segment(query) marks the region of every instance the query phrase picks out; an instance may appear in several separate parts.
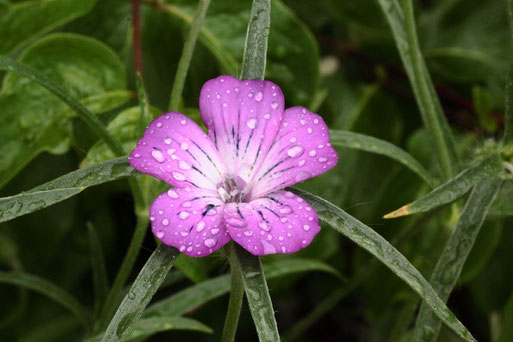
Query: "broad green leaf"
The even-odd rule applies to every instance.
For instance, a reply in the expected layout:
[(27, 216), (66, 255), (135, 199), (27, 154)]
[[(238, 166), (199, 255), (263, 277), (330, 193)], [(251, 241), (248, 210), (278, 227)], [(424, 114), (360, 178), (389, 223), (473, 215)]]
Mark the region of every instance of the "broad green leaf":
[(150, 257), (136, 278), (128, 293), (123, 300), (111, 321), (110, 322), (104, 335), (101, 341), (121, 341), (126, 339), (134, 328), (135, 323), (138, 321), (146, 307), (162, 283), (173, 264), (175, 259), (179, 254), (177, 249), (161, 244), (160, 244)]
[[(189, 330), (207, 333), (212, 333), (213, 331), (209, 327), (198, 321), (193, 319), (182, 317), (163, 317), (161, 318), (147, 318), (139, 320), (134, 324), (133, 329), (123, 340), (127, 342), (132, 341), (142, 341), (154, 334), (172, 330)], [(88, 342), (100, 342), (102, 339), (102, 335), (100, 334), (86, 340)]]
[(493, 156), (485, 159), (476, 166), (466, 169), (452, 179), (438, 187), (425, 196), (386, 215), (385, 218), (394, 218), (417, 213), (429, 211), (442, 205), (450, 203), (462, 196), (474, 185), (480, 181), (496, 174), (498, 160)]
[(95, 310), (95, 316), (99, 313), (101, 306), (107, 295), (109, 286), (108, 281), (108, 276), (106, 268), (104, 256), (101, 244), (96, 233), (94, 226), (89, 221), (88, 226), (88, 231), (90, 251), (91, 266), (93, 279), (95, 302), (94, 300)]
[[(0, 69), (10, 71), (5, 78), (0, 94), (0, 186), (4, 185), (11, 178), (32, 159), (43, 151), (62, 153), (68, 150), (70, 133), (70, 118), (75, 114), (63, 101), (73, 108), (88, 111), (82, 105), (71, 98), (84, 99), (125, 88), (125, 78), (123, 66), (114, 52), (101, 43), (90, 38), (69, 34), (54, 34), (43, 39), (26, 50), (19, 60), (23, 65), (0, 56)], [(102, 112), (112, 108), (111, 96), (106, 96), (106, 106), (101, 105)], [(65, 93), (56, 84), (65, 86)], [(117, 106), (120, 102), (116, 101), (113, 105)], [(89, 118), (94, 121), (99, 119)], [(54, 96), (51, 92), (61, 98)]]
[(0, 6), (0, 40), (0, 54), (8, 54), (13, 52), (27, 42), (68, 22), (89, 12), (97, 1), (95, 0), (29, 0), (11, 4)]
[(333, 228), (366, 250), (377, 258), (416, 292), (430, 307), (445, 324), (459, 336), (467, 341), (476, 341), (469, 332), (437, 295), (435, 291), (422, 275), (401, 253), (380, 235), (371, 228), (362, 223), (341, 209), (333, 205), (327, 201), (319, 197), (297, 189), (290, 189), (309, 202), (316, 211), (320, 219), (328, 224)]
[(77, 170), (62, 176), (29, 191), (8, 197), (0, 198), (0, 222), (4, 222), (26, 214), (31, 213), (62, 201), (79, 193), (88, 187), (100, 184), (122, 178), (140, 174), (129, 165), (127, 157), (122, 157), (91, 166), (87, 168)]
[(247, 300), (260, 342), (269, 342), (280, 341), (280, 337), (277, 326), (275, 314), (266, 279), (259, 256), (256, 256), (247, 251), (242, 247), (236, 244), (235, 247), (235, 252), (238, 266), (242, 275)]
[[(430, 279), (430, 283), (443, 301), (447, 301), (459, 278), (463, 267), (478, 235), (487, 214), (488, 210), (493, 202), (502, 182), (500, 178), (496, 176), (492, 176), (479, 182), (472, 191), (464, 207), (455, 229), (448, 240), (432, 274)], [(417, 342), (436, 342), (440, 328), (440, 321), (427, 304), (423, 301), (417, 319), (414, 334), (414, 340)], [(499, 166), (497, 172), (501, 170)]]
[[(229, 275), (223, 275), (203, 282), (183, 290), (148, 307), (144, 315), (146, 317), (158, 317), (177, 316), (182, 315), (202, 305), (211, 300), (227, 293), (230, 288), (230, 280)], [(339, 273), (324, 262), (313, 259), (295, 258), (288, 260), (282, 260), (274, 262), (270, 264), (264, 264), (264, 272), (267, 279), (271, 279), (290, 274), (303, 272), (316, 271), (324, 271), (337, 274)]]
[(361, 150), (386, 156), (399, 162), (414, 172), (430, 185), (433, 186), (435, 181), (426, 169), (415, 159), (405, 151), (394, 145), (386, 141), (369, 136), (348, 131), (334, 130), (330, 130), (330, 141), (332, 145), (337, 146)]
[[(139, 128), (141, 119), (141, 110), (140, 106), (136, 106), (127, 109), (118, 114), (107, 126), (107, 131), (119, 141), (120, 141), (125, 151), (131, 151), (136, 146), (137, 140), (142, 137), (139, 132)], [(104, 141), (99, 141), (94, 145), (93, 145), (82, 162), (80, 167), (87, 167), (116, 157), (114, 153), (107, 145)], [(150, 116), (155, 117), (161, 114), (160, 110), (150, 106)]]
[(456, 150), (451, 131), (445, 118), (442, 108), (423, 58), (418, 42), (411, 0), (402, 0), (405, 10), (400, 5), (398, 0), (378, 0), (380, 5), (391, 28), (398, 51), (414, 92), (424, 124), (429, 133), (435, 149), (437, 158), (444, 178), (447, 179), (454, 175), (456, 171), (457, 157)]
[[(319, 81), (319, 54), (317, 44), (308, 28), (296, 17), (294, 13), (279, 0), (272, 0), (271, 5), (271, 28), (263, 32), (269, 38), (268, 45), (267, 68), (265, 78), (275, 81), (288, 96), (288, 100), (295, 104), (307, 105), (316, 92)], [(240, 68), (239, 60), (242, 61), (244, 41), (250, 16), (251, 0), (235, 1), (227, 0), (217, 0), (212, 2), (199, 35), (199, 41), (210, 50), (219, 62), (224, 72), (237, 77)], [(159, 3), (158, 7), (190, 25), (197, 1), (187, 1), (175, 2), (167, 1), (167, 3)]]
[(71, 312), (84, 326), (88, 327), (90, 320), (89, 314), (87, 312), (77, 299), (60, 287), (38, 276), (32, 275), (27, 273), (15, 271), (6, 272), (4, 271), (0, 271), (0, 283), (13, 284), (11, 285), (21, 286), (36, 291), (43, 295), (48, 297), (61, 305)]

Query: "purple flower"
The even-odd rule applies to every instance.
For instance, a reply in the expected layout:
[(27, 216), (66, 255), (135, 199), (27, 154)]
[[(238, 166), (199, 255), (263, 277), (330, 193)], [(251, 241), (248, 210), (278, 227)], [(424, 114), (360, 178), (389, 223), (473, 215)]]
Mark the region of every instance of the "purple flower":
[(284, 97), (279, 87), (272, 82), (259, 80), (240, 81), (230, 76), (221, 76), (205, 83), (200, 93), (200, 110), (202, 119), (208, 129), (208, 135), (192, 120), (180, 113), (169, 112), (152, 121), (130, 156), (130, 163), (136, 169), (165, 181), (174, 187), (157, 197), (150, 208), (150, 217), (153, 233), (164, 243), (175, 247), (189, 256), (200, 257), (216, 251), (232, 239), (254, 255), (295, 252), (307, 246), (320, 230), (317, 214), (306, 201), (292, 193), (281, 189), (325, 172), (337, 164), (338, 156), (330, 144), (328, 128), (322, 118), (302, 107), (294, 107), (284, 110)]

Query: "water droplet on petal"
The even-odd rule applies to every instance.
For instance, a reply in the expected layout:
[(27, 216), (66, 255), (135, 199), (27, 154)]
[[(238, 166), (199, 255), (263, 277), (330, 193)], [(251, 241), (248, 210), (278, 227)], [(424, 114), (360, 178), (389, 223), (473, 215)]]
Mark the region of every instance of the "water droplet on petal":
[(270, 119), (271, 118), (271, 114), (269, 113), (265, 113), (267, 114), (264, 114), (263, 118), (264, 116), (264, 119)]
[(281, 246), (281, 249), (282, 253), (286, 253), (287, 250), (285, 246)]
[(184, 125), (186, 125), (187, 121), (184, 119), (185, 120), (181, 120), (181, 124)]
[(307, 131), (310, 135), (312, 133), (312, 129), (311, 128), (307, 128)]
[(295, 196), (292, 192), (288, 191), (285, 193), (285, 196), (290, 199), (294, 198)]
[(164, 139), (165, 144), (169, 145), (170, 143), (171, 145), (172, 139), (168, 137), (166, 139), (165, 137), (165, 141)]
[(291, 143), (294, 143), (298, 140), (294, 137), (292, 137), (290, 140)]
[(155, 125), (159, 128), (163, 127), (162, 126), (162, 124), (163, 123), (159, 122)]
[(255, 96), (255, 100), (257, 101), (261, 101), (263, 98), (263, 93), (259, 91)]
[(162, 225), (166, 226), (169, 225), (169, 219), (165, 218), (161, 221)]
[(213, 235), (217, 235), (220, 231), (220, 229), (218, 228), (215, 228), (211, 229), (211, 234)]
[(251, 91), (249, 94), (248, 92), (248, 97), (252, 98), (254, 95)]
[(269, 226), (267, 222), (263, 221), (260, 221), (258, 224), (258, 225), (262, 230), (267, 231), (271, 231), (271, 227)]
[(168, 149), (167, 152), (168, 155), (173, 155), (174, 153), (175, 151), (176, 153), (176, 149), (172, 148), (170, 149)]
[(300, 160), (298, 163), (298, 164), (300, 167), (305, 165), (306, 161), (307, 160), (302, 159), (304, 160)]
[(181, 247), (180, 245), (179, 251), (181, 252), (185, 251), (186, 247), (187, 246), (182, 245)]
[(180, 233), (182, 237), (187, 237), (189, 234), (189, 232), (187, 231), (184, 231), (180, 232)]
[(161, 239), (164, 235), (164, 231), (160, 230), (159, 230), (156, 235), (157, 237), (157, 238)]
[(315, 150), (311, 150), (309, 153), (310, 156), (312, 157), (316, 156), (317, 152)]
[(287, 215), (291, 213), (292, 213), (292, 208), (290, 207), (291, 206), (285, 205), (283, 206), (279, 209), (279, 211), (282, 215), (283, 214)]
[(276, 101), (272, 101), (271, 104), (271, 108), (276, 109), (278, 107), (278, 103)]
[(297, 157), (303, 154), (304, 150), (301, 146), (296, 145), (288, 149), (287, 154), (291, 157)]
[(305, 125), (306, 121), (304, 119), (300, 119), (300, 123), (301, 125)]
[(205, 222), (201, 221), (197, 224), (196, 230), (198, 231), (196, 232), (201, 232), (205, 227), (206, 226)]
[(172, 176), (177, 180), (182, 181), (186, 179), (186, 177), (181, 172), (175, 171), (173, 173), (172, 171)]
[(303, 229), (306, 231), (309, 231), (310, 230), (310, 226), (308, 224), (304, 224), (306, 225), (303, 225)]
[(235, 217), (230, 217), (225, 219), (227, 224), (228, 224), (231, 226), (241, 228), (245, 227), (247, 224), (245, 220), (241, 218)]
[(179, 168), (183, 170), (187, 170), (191, 169), (191, 165), (184, 161), (185, 160), (180, 160), (179, 163)]
[(169, 189), (167, 193), (169, 197), (175, 199), (179, 197), (178, 193), (174, 190), (173, 189)]
[(265, 240), (261, 240), (261, 242), (264, 248), (264, 254), (272, 254), (276, 253), (276, 249), (275, 248), (272, 244)]
[(183, 220), (187, 219), (189, 216), (190, 215), (189, 212), (185, 211), (183, 211), (179, 213), (179, 218)]
[(159, 149), (154, 149), (151, 153), (152, 156), (157, 162), (162, 163), (165, 161), (165, 158), (161, 150)]
[(186, 208), (190, 208), (192, 205), (193, 204), (189, 201), (186, 201), (182, 203), (182, 207)]
[(319, 120), (317, 119), (315, 119), (313, 120), (314, 124), (318, 124), (319, 122)]
[(251, 129), (253, 129), (257, 127), (258, 122), (256, 118), (249, 118), (247, 122), (247, 126)]
[(188, 148), (188, 144), (185, 142), (183, 142), (180, 146), (182, 150), (187, 150)]
[(245, 230), (243, 234), (248, 237), (252, 236), (253, 234), (254, 233), (250, 230)]
[(327, 158), (325, 157), (321, 157), (317, 160), (322, 163), (323, 163), (327, 162)]
[(311, 174), (307, 172), (303, 171), (296, 173), (295, 180), (296, 182), (300, 182), (305, 180), (311, 177)]
[(217, 240), (213, 238), (209, 238), (204, 241), (204, 245), (209, 248), (210, 248), (214, 247), (217, 243)]

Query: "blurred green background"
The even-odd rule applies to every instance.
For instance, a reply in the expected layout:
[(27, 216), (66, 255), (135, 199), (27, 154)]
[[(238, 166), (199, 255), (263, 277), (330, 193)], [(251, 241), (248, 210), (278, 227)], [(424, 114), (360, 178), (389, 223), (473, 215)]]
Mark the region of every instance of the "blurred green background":
[[(348, 130), (373, 136), (401, 146), (436, 174), (433, 150), (422, 124), (416, 102), (400, 60), (390, 29), (376, 0), (273, 0), (266, 78), (280, 85), (289, 106), (303, 105), (320, 114), (332, 129)], [(31, 66), (66, 88), (92, 110), (129, 149), (137, 137), (136, 124), (139, 117), (132, 52), (131, 3), (126, 0), (48, 0), (28, 1), (0, 0), (0, 52)], [(504, 89), (511, 53), (506, 0), (426, 0), (414, 2), (420, 44), (447, 118), (455, 134), (458, 150), (466, 161), (474, 157), (477, 147), (501, 135), (504, 123)], [(309, 272), (268, 280), (281, 333), (287, 332), (337, 290), (353, 282), (355, 275), (364, 278), (320, 318), (296, 341), (400, 341), (409, 339), (419, 301), (415, 293), (386, 268), (372, 261), (371, 256), (334, 231), (324, 228), (311, 246), (296, 255), (264, 257), (263, 262), (302, 257), (322, 260), (342, 273), (344, 281), (327, 272)], [(135, 225), (133, 201), (125, 179), (95, 187), (54, 206), (0, 225), (0, 270), (23, 270), (52, 281), (76, 296), (88, 309), (95, 309), (87, 223), (93, 224), (104, 251), (108, 275), (112, 281), (123, 258)], [(74, 116), (72, 111), (37, 84), (19, 76), (0, 72), (0, 197), (15, 195), (81, 167), (114, 157), (87, 126)], [(387, 238), (428, 278), (455, 222), (454, 206), (428, 215), (387, 221), (381, 216), (423, 195), (430, 189), (412, 172), (386, 157), (348, 149), (339, 149), (339, 165), (327, 173), (305, 183), (301, 187), (333, 202)], [(513, 182), (505, 182), (473, 249), (448, 305), (479, 341), (507, 341), (503, 336), (513, 336)], [(202, 83), (221, 74), (239, 75), (251, 0), (212, 0), (185, 84), (181, 111), (198, 119), (198, 98)], [(167, 1), (141, 3), (141, 36), (145, 86), (155, 115), (166, 111), (176, 69), (197, 1)], [(0, 284), (0, 341), (80, 341), (85, 335), (78, 321), (46, 296), (10, 285)], [(197, 282), (226, 273), (228, 265), (219, 254), (200, 259), (188, 259), (179, 264), (154, 300), (162, 299)], [(222, 295), (187, 314), (214, 329), (212, 334), (177, 331), (155, 334), (148, 341), (219, 341), (229, 297)], [(257, 339), (247, 306), (243, 307), (236, 340), (252, 341)], [(148, 232), (131, 278), (132, 280), (156, 246), (153, 237)], [(460, 340), (443, 327), (439, 341)]]

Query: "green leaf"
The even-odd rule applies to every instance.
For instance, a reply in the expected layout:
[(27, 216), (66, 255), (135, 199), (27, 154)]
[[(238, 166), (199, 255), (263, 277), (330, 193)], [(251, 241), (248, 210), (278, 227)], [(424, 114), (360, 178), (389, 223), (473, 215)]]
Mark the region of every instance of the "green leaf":
[(421, 177), (427, 183), (432, 186), (435, 184), (435, 181), (429, 173), (418, 161), (405, 151), (394, 145), (386, 141), (369, 136), (348, 131), (334, 130), (330, 130), (330, 141), (333, 146), (337, 146), (361, 150), (386, 156), (399, 162)]
[(513, 216), (513, 181), (505, 181), (495, 201), (490, 209), (489, 214), (493, 216), (502, 217), (509, 216)]
[(101, 341), (118, 341), (123, 340), (130, 335), (135, 323), (139, 320), (144, 310), (162, 283), (173, 264), (175, 259), (179, 254), (177, 249), (161, 244), (160, 244), (150, 257), (138, 275), (128, 293), (123, 300), (109, 324), (105, 333)]
[(208, 278), (207, 270), (205, 267), (205, 263), (200, 258), (196, 258), (190, 257), (182, 253), (175, 261), (175, 267), (181, 271), (191, 280), (196, 283), (202, 282)]
[[(443, 252), (440, 256), (430, 279), (430, 283), (443, 301), (447, 301), (459, 278), (463, 267), (478, 235), (488, 211), (496, 196), (502, 182), (500, 178), (496, 176), (480, 181), (473, 189), (467, 201), (456, 226), (444, 248)], [(440, 328), (440, 321), (427, 304), (423, 301), (417, 319), (414, 332), (414, 340), (417, 342), (436, 342)], [(500, 168), (496, 171), (500, 172)]]
[(87, 312), (77, 299), (60, 287), (40, 277), (23, 272), (13, 271), (8, 272), (0, 271), (0, 282), (24, 287), (35, 291), (50, 298), (64, 307), (72, 313), (84, 326), (88, 327), (90, 322), (90, 318)]
[(265, 276), (261, 265), (260, 257), (254, 255), (247, 251), (242, 247), (236, 244), (234, 247), (239, 269), (241, 270), (247, 300), (260, 341), (270, 342), (279, 341), (280, 339), (274, 311)]
[(456, 150), (451, 131), (445, 118), (442, 108), (423, 58), (417, 39), (415, 24), (411, 0), (402, 0), (405, 7), (404, 12), (397, 0), (378, 0), (381, 7), (391, 28), (399, 53), (412, 87), (417, 101), (424, 124), (429, 133), (436, 152), (435, 154), (438, 159), (444, 178), (447, 179), (454, 175), (456, 170), (457, 158)]
[(497, 159), (494, 155), (483, 160), (476, 166), (466, 169), (452, 179), (438, 187), (425, 196), (390, 213), (384, 216), (387, 218), (394, 218), (417, 213), (429, 211), (442, 205), (450, 203), (456, 200), (467, 192), (470, 188), (483, 179), (495, 175), (497, 171)]
[[(513, 146), (513, 62), (511, 62), (506, 81), (505, 98), (505, 130), (503, 140), (503, 144)], [(507, 3), (509, 17), (510, 31), (510, 38), (511, 36), (510, 46), (513, 46), (513, 0), (508, 0)]]
[[(175, 316), (182, 315), (202, 305), (211, 300), (227, 293), (230, 288), (230, 279), (229, 275), (223, 275), (203, 282), (183, 290), (150, 306), (145, 312), (144, 317), (152, 317), (156, 316), (160, 317)], [(294, 258), (289, 260), (282, 260), (274, 262), (270, 264), (264, 264), (264, 272), (267, 279), (271, 279), (290, 274), (295, 273), (315, 271), (326, 271), (330, 273), (336, 272), (328, 265), (321, 261), (313, 259)]]
[[(69, 138), (71, 134), (70, 119), (76, 112), (88, 124), (96, 128), (103, 127), (102, 123), (74, 98), (82, 99), (125, 88), (125, 78), (123, 66), (114, 52), (101, 43), (92, 39), (70, 34), (54, 34), (43, 39), (26, 50), (19, 60), (25, 65), (0, 56), (0, 70), (11, 71), (5, 77), (0, 94), (0, 186), (2, 186), (32, 159), (44, 150), (56, 153), (64, 153), (69, 147)], [(111, 98), (107, 96), (106, 105), (112, 104)], [(109, 106), (102, 105), (102, 111), (108, 110)], [(56, 85), (65, 85), (66, 91)]]
[(88, 231), (90, 250), (93, 281), (95, 300), (94, 302), (95, 306), (95, 316), (99, 313), (101, 306), (107, 295), (109, 286), (108, 282), (108, 278), (103, 251), (99, 240), (93, 225), (89, 222), (87, 225)]
[[(136, 106), (127, 109), (118, 114), (107, 126), (107, 131), (119, 141), (125, 151), (130, 151), (134, 149), (138, 140), (141, 136), (139, 132), (139, 128), (141, 119), (141, 106)], [(104, 161), (112, 159), (116, 157), (114, 153), (104, 141), (99, 141), (93, 145), (82, 162), (81, 163), (81, 167), (88, 167)], [(149, 117), (155, 117), (161, 114), (160, 110), (154, 107), (150, 107)]]
[(268, 43), (268, 38), (270, 30), (271, 12), (271, 0), (253, 0), (250, 15), (244, 46), (242, 66), (240, 77), (240, 79), (264, 79), (265, 75)]
[(459, 336), (467, 341), (476, 341), (469, 332), (454, 315), (437, 295), (435, 291), (418, 270), (395, 248), (380, 235), (370, 228), (342, 210), (325, 200), (319, 197), (297, 189), (290, 189), (309, 202), (316, 211), (320, 219), (373, 255), (377, 258), (416, 292), (433, 310), (443, 322)]
[[(316, 92), (319, 84), (319, 55), (317, 43), (308, 28), (296, 17), (294, 13), (279, 0), (272, 0), (271, 25), (270, 30), (264, 31), (265, 36), (269, 38), (268, 45), (267, 68), (265, 78), (275, 81), (288, 96), (288, 100), (295, 104), (308, 105)], [(237, 77), (241, 61), (243, 56), (243, 48), (250, 12), (251, 0), (244, 0), (235, 2), (230, 0), (217, 0), (211, 4), (199, 35), (199, 41), (210, 50), (219, 62), (223, 72)], [(190, 25), (196, 6), (196, 2), (186, 2), (182, 3), (157, 3), (159, 8)]]
[(77, 170), (62, 176), (29, 191), (8, 197), (0, 198), (0, 222), (4, 222), (26, 214), (31, 213), (67, 199), (79, 193), (88, 187), (130, 176), (140, 174), (129, 165), (127, 157), (122, 157), (91, 166), (87, 168)]
[[(207, 333), (212, 333), (213, 331), (209, 327), (198, 321), (193, 319), (181, 317), (165, 317), (161, 318), (147, 318), (139, 320), (134, 324), (133, 329), (123, 340), (127, 342), (132, 341), (140, 341), (145, 339), (156, 333), (174, 330), (189, 330)], [(100, 334), (86, 340), (88, 342), (100, 342), (103, 336)]]
[(87, 13), (91, 10), (96, 2), (96, 0), (43, 0), (35, 1), (24, 1), (4, 6), (1, 6), (0, 17), (0, 50), (0, 54), (8, 54), (13, 52), (29, 41), (34, 39), (43, 34), (50, 31)]

